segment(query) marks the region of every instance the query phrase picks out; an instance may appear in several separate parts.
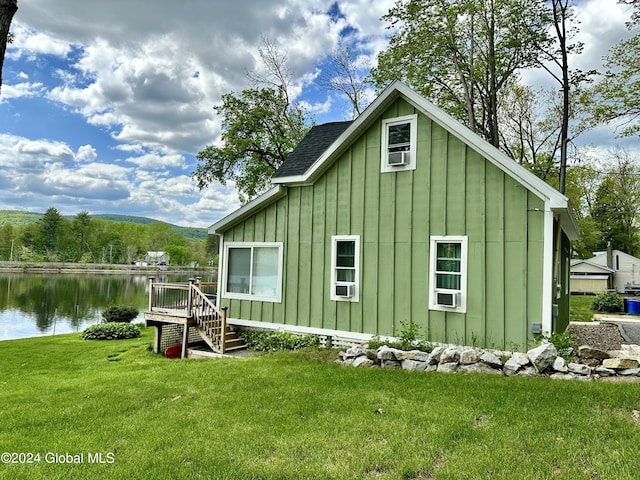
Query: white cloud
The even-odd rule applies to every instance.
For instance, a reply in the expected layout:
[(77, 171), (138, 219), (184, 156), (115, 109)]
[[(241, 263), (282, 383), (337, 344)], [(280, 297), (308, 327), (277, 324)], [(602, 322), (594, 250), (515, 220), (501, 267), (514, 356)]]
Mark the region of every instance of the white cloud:
[(45, 90), (42, 83), (32, 83), (25, 82), (12, 85), (8, 84), (2, 85), (2, 101), (6, 101), (13, 98), (38, 96)]
[(98, 157), (96, 149), (90, 145), (82, 145), (78, 150), (76, 154), (76, 159), (80, 161), (88, 162), (92, 162)]
[(156, 153), (149, 153), (138, 157), (129, 157), (126, 161), (137, 165), (142, 168), (149, 170), (163, 170), (170, 167), (174, 167), (183, 168), (185, 165), (185, 157), (179, 154), (163, 155)]

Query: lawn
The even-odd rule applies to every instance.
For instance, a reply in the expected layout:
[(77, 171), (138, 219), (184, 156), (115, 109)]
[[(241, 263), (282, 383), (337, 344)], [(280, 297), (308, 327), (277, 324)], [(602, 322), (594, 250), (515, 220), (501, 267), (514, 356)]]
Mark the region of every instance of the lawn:
[(591, 295), (570, 295), (570, 321), (583, 322), (590, 322), (593, 320), (593, 316), (596, 312), (591, 308), (596, 297)]
[[(640, 409), (638, 386), (531, 378), (428, 373), (342, 367), (331, 361), (331, 351), (311, 351), (262, 355), (248, 359), (168, 360), (149, 351), (153, 332), (146, 329), (141, 339), (105, 342), (79, 340), (77, 334), (0, 342), (0, 402), (1, 408), (0, 451), (39, 454), (39, 464), (0, 464), (0, 478), (5, 479), (411, 479), (596, 479), (632, 479), (640, 472), (640, 426), (631, 413)], [(66, 456), (75, 457), (79, 464), (49, 462)]]

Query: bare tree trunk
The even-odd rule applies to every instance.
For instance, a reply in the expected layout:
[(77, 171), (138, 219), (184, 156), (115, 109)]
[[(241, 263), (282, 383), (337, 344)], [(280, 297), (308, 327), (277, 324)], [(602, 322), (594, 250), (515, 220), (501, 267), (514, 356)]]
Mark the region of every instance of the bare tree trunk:
[(11, 22), (15, 13), (18, 9), (17, 0), (0, 0), (0, 89), (2, 84), (2, 70)]

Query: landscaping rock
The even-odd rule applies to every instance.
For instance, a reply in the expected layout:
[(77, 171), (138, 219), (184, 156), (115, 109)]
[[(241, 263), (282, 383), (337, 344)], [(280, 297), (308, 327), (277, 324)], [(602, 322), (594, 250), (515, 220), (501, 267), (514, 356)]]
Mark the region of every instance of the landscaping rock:
[(630, 358), (638, 360), (640, 363), (640, 346), (636, 345), (629, 345), (623, 344), (617, 357), (626, 358)]
[(430, 353), (417, 350), (412, 350), (410, 351), (395, 351), (395, 355), (398, 360), (414, 360), (424, 362), (429, 361)]
[(550, 378), (556, 380), (572, 380), (576, 379), (576, 375), (572, 373), (565, 373), (557, 372), (551, 375), (550, 374)]
[(618, 375), (625, 376), (636, 376), (640, 375), (640, 368), (632, 368), (630, 369), (626, 369), (618, 371)]
[(515, 375), (522, 376), (528, 376), (526, 377), (533, 376), (537, 376), (539, 372), (538, 372), (534, 366), (527, 366), (518, 370), (515, 374)]
[(383, 360), (397, 360), (396, 353), (401, 353), (401, 351), (393, 348), (391, 348), (385, 345), (383, 345), (378, 349), (377, 354), (378, 359)]
[(454, 373), (458, 371), (459, 366), (458, 362), (448, 362), (446, 363), (440, 363), (437, 367), (437, 372), (446, 373)]
[(440, 360), (440, 364), (450, 363), (459, 361), (462, 350), (459, 346), (452, 346), (446, 348), (442, 353)]
[(494, 368), (502, 368), (503, 364), (502, 360), (495, 354), (486, 350), (485, 352), (480, 353), (479, 357), (478, 357), (480, 361)]
[(365, 354), (353, 359), (352, 364), (353, 367), (369, 367), (374, 365), (374, 362), (368, 358)]
[(580, 362), (581, 364), (589, 366), (594, 368), (600, 366), (602, 361), (598, 359), (594, 358), (582, 358)]
[(468, 373), (489, 374), (493, 374), (502, 375), (502, 371), (498, 369), (493, 368), (487, 364), (482, 362), (478, 362), (473, 364), (461, 365), (458, 370), (459, 372)]
[(397, 360), (383, 359), (381, 361), (381, 366), (382, 368), (393, 369), (401, 369), (402, 365), (400, 361)]
[(596, 367), (593, 371), (593, 373), (597, 374), (603, 377), (607, 377), (611, 376), (616, 375), (616, 371), (612, 369), (606, 368), (602, 366), (598, 366), (600, 367)]
[(605, 359), (610, 358), (610, 354), (607, 352), (587, 345), (583, 345), (578, 348), (578, 356), (582, 358), (589, 359), (597, 359), (601, 360)]
[(476, 349), (464, 349), (460, 354), (459, 364), (463, 365), (467, 365), (474, 364), (478, 362), (478, 355)]
[(521, 368), (530, 363), (530, 361), (527, 355), (523, 353), (518, 352), (514, 352), (513, 356), (505, 362), (503, 369), (505, 375), (508, 376), (515, 374)]
[(427, 363), (425, 362), (409, 359), (407, 359), (402, 361), (402, 369), (409, 371), (424, 371), (427, 367)]
[(429, 364), (436, 364), (440, 362), (441, 356), (444, 351), (445, 351), (446, 347), (442, 346), (437, 346), (432, 351), (428, 361)]
[(633, 359), (629, 358), (614, 358), (608, 359), (603, 360), (602, 366), (606, 368), (617, 370), (629, 369), (638, 368), (639, 364), (638, 360)]
[(537, 371), (538, 372), (542, 372), (549, 367), (552, 366), (554, 361), (558, 355), (556, 347), (550, 343), (544, 343), (539, 346), (527, 352), (527, 356)]
[(566, 362), (566, 360), (562, 357), (556, 357), (552, 365), (553, 370), (557, 372), (564, 373), (568, 372), (568, 368)]
[(586, 365), (582, 364), (572, 363), (568, 363), (567, 367), (569, 371), (578, 375), (591, 375), (592, 371), (590, 367)]
[(361, 346), (356, 346), (358, 345), (350, 347), (346, 352), (341, 353), (344, 359), (351, 358), (355, 358), (364, 355), (366, 355), (366, 350)]

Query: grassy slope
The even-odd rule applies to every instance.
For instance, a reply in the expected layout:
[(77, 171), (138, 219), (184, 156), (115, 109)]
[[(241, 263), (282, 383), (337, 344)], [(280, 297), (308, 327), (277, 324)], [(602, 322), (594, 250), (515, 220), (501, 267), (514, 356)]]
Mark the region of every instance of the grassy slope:
[[(2, 420), (0, 451), (40, 452), (43, 457), (38, 465), (0, 465), (1, 479), (173, 479), (177, 478), (228, 479), (297, 479), (301, 478), (372, 479), (435, 478), (466, 479), (490, 478), (635, 479), (640, 468), (637, 446), (640, 442), (640, 425), (632, 419), (631, 411), (640, 407), (637, 385), (553, 381), (545, 378), (521, 378), (353, 369), (317, 360), (321, 353), (274, 354), (242, 360), (234, 359), (169, 361), (148, 351), (153, 335), (148, 329), (141, 339), (112, 342), (87, 342), (70, 335), (0, 342), (0, 400)], [(85, 454), (83, 465), (45, 464), (45, 452)], [(114, 464), (88, 464), (86, 452), (114, 452)]]

